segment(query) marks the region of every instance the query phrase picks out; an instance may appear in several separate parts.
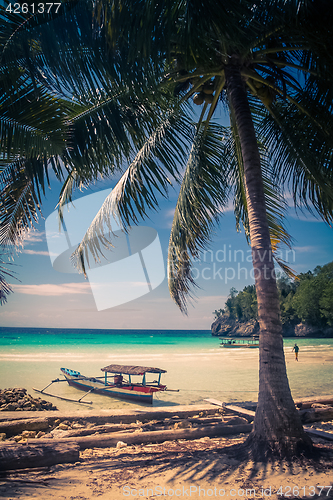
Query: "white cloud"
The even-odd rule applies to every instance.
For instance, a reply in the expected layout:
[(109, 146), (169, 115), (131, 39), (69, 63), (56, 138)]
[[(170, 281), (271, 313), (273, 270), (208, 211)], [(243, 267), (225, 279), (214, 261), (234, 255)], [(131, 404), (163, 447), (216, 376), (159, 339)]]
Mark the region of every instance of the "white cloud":
[(22, 253), (28, 254), (30, 255), (34, 255), (53, 256), (57, 256), (58, 254), (51, 252), (45, 251), (41, 251), (25, 249)]
[(40, 242), (45, 241), (45, 233), (44, 231), (42, 232), (35, 230), (31, 230), (27, 235), (25, 238), (25, 243), (29, 244), (32, 243)]
[(231, 212), (235, 211), (234, 210), (234, 200), (231, 198), (230, 198), (226, 206), (220, 210), (224, 213)]
[(290, 208), (294, 208), (294, 200), (293, 195), (289, 192), (285, 192), (283, 196), (285, 201)]
[(90, 285), (87, 283), (69, 283), (60, 285), (52, 284), (28, 285), (14, 285), (12, 286), (15, 292), (18, 293), (30, 295), (49, 296), (59, 296), (71, 294), (84, 294), (91, 293)]
[(324, 221), (318, 216), (312, 215), (311, 213), (301, 214), (296, 213), (293, 211), (291, 212), (289, 212), (289, 216), (294, 219), (304, 222), (309, 222), (324, 223)]
[(295, 250), (296, 252), (303, 253), (314, 252), (318, 252), (319, 248), (316, 246), (296, 246), (291, 249)]
[(174, 216), (175, 211), (175, 207), (171, 208), (173, 209), (165, 210), (164, 213), (164, 217), (166, 221), (166, 225), (165, 227), (169, 229), (172, 227), (172, 224)]
[(219, 302), (224, 303), (227, 299), (227, 295), (212, 295), (210, 296), (200, 296), (199, 298), (200, 302), (204, 303), (205, 304), (209, 303), (210, 304), (221, 303)]
[[(228, 200), (228, 203), (224, 206), (220, 205), (218, 209), (219, 214), (224, 214), (229, 213), (234, 211), (234, 201), (232, 197)], [(172, 227), (173, 217), (174, 219), (175, 208), (172, 208), (172, 209), (164, 211), (164, 216), (166, 220), (166, 225), (167, 229)]]
[(174, 208), (167, 210), (164, 211), (164, 214), (166, 218), (173, 218), (174, 216), (175, 210), (175, 206)]

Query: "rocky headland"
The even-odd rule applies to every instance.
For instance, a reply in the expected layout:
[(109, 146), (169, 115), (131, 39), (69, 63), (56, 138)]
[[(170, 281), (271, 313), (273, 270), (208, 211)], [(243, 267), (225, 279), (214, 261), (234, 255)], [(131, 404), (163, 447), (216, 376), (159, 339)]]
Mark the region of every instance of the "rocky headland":
[[(221, 316), (212, 323), (211, 327), (212, 335), (214, 336), (229, 337), (247, 337), (259, 334), (259, 323), (255, 320), (250, 320), (246, 322), (242, 322), (227, 316)], [(329, 326), (322, 327), (310, 325), (304, 323), (294, 324), (288, 323), (283, 325), (283, 336), (286, 337), (321, 338), (329, 338), (333, 337), (333, 327)]]

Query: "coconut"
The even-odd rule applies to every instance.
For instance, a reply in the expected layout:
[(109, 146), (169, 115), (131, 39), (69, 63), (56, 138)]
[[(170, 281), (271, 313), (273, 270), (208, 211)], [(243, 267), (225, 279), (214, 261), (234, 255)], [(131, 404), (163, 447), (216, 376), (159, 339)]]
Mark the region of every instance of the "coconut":
[(208, 95), (213, 94), (214, 90), (214, 84), (212, 83), (205, 83), (203, 87), (203, 92)]
[(258, 89), (259, 89), (263, 88), (263, 84), (261, 82), (254, 80), (254, 86)]
[(205, 94), (204, 97), (205, 102), (210, 103), (208, 104), (212, 104), (214, 99), (214, 96), (211, 94)]
[(265, 86), (263, 88), (258, 91), (258, 95), (265, 106), (270, 106), (274, 100), (273, 95), (269, 88)]
[(260, 98), (264, 98), (268, 96), (269, 92), (269, 88), (265, 86), (263, 86), (257, 90), (257, 93)]
[(194, 85), (198, 83), (201, 78), (199, 77), (191, 77), (193, 78), (189, 78), (191, 79), (189, 80), (192, 85)]
[(272, 104), (274, 99), (273, 98), (270, 94), (266, 97), (261, 98), (262, 101), (264, 105), (268, 107)]
[(204, 101), (204, 97), (202, 93), (198, 93), (196, 94), (195, 94), (193, 98), (193, 102), (197, 105), (202, 105)]

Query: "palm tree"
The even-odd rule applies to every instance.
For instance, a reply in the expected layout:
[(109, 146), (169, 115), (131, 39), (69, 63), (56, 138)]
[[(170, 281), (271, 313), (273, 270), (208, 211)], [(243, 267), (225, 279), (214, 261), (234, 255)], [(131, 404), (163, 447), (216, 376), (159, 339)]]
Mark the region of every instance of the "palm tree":
[[(234, 196), (234, 203), (237, 225), (242, 222), (251, 244), (257, 296), (260, 333), (259, 395), (253, 430), (247, 442), (254, 456), (261, 458), (268, 455), (291, 456), (311, 448), (311, 441), (304, 432), (291, 395), (284, 357), (278, 294), (274, 269), (274, 251), (279, 242), (290, 243), (290, 238), (283, 226), (284, 211), (283, 192), (288, 186), (292, 191), (296, 207), (314, 209), (326, 222), (331, 223), (333, 214), (332, 124), (332, 60), (325, 40), (318, 37), (319, 18), (312, 2), (247, 2), (242, 0), (218, 2), (196, 0), (160, 2), (141, 1), (135, 2), (96, 2), (95, 16), (101, 31), (110, 32), (108, 51), (113, 54), (129, 47), (129, 61), (139, 57), (142, 71), (153, 64), (160, 89), (172, 88), (183, 104), (191, 99), (202, 108), (200, 117), (192, 128), (193, 141), (183, 175), (171, 231), (168, 260), (168, 276), (171, 296), (182, 310), (186, 310), (186, 300), (194, 283), (191, 273), (191, 260), (208, 241), (215, 222), (230, 196)], [(84, 270), (87, 252), (99, 253), (97, 242), (103, 223), (112, 226), (112, 214), (120, 217), (125, 227), (147, 213), (146, 209), (157, 204), (154, 195), (157, 185), (162, 185), (160, 163), (153, 159), (159, 135), (156, 131), (139, 152), (105, 202), (75, 254), (79, 266)], [(219, 104), (229, 110), (230, 129), (219, 126), (212, 121)]]
[[(40, 216), (42, 203), (51, 175), (62, 183), (59, 196), (60, 206), (69, 201), (73, 190), (111, 175), (126, 161), (130, 161), (145, 142), (147, 136), (155, 129), (161, 120), (147, 93), (143, 92), (142, 75), (138, 68), (132, 65), (131, 77), (134, 83), (129, 87), (119, 86), (119, 76), (127, 70), (125, 52), (117, 56), (107, 54), (101, 41), (92, 28), (92, 3), (88, 0), (80, 3), (76, 0), (67, 0), (56, 9), (57, 4), (50, 8), (50, 12), (39, 12), (39, 7), (32, 16), (32, 4), (21, 9), (8, 3), (0, 8), (0, 245), (2, 254), (11, 253), (13, 248), (19, 248), (28, 232)], [(5, 298), (11, 290), (6, 280), (11, 274), (5, 269), (0, 275), (1, 297)], [(160, 101), (160, 114), (170, 107), (164, 96)], [(177, 113), (174, 109), (170, 124), (177, 121)]]

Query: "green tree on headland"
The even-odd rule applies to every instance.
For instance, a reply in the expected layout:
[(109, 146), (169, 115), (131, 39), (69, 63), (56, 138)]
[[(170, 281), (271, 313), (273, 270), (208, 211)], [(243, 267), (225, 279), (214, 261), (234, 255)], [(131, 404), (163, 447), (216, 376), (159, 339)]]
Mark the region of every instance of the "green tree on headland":
[[(333, 324), (333, 261), (323, 266), (317, 266), (313, 272), (301, 273), (293, 279), (283, 274), (277, 281), (281, 313), (282, 324), (303, 322), (312, 325), (324, 326)], [(257, 298), (256, 294), (255, 285), (249, 285), (235, 295), (233, 288), (225, 303), (225, 309), (220, 309), (220, 315), (225, 315), (242, 322), (258, 318)]]
[(257, 299), (256, 294), (255, 285), (249, 285), (244, 288), (241, 292), (237, 292), (237, 294), (232, 294), (230, 293), (225, 303), (224, 315), (226, 315), (231, 318), (236, 319), (240, 321), (246, 321), (257, 318)]
[(300, 321), (307, 322), (311, 324), (327, 324), (332, 325), (333, 317), (333, 262), (322, 266), (317, 266), (314, 271), (299, 275), (299, 281), (292, 302), (296, 314)]

